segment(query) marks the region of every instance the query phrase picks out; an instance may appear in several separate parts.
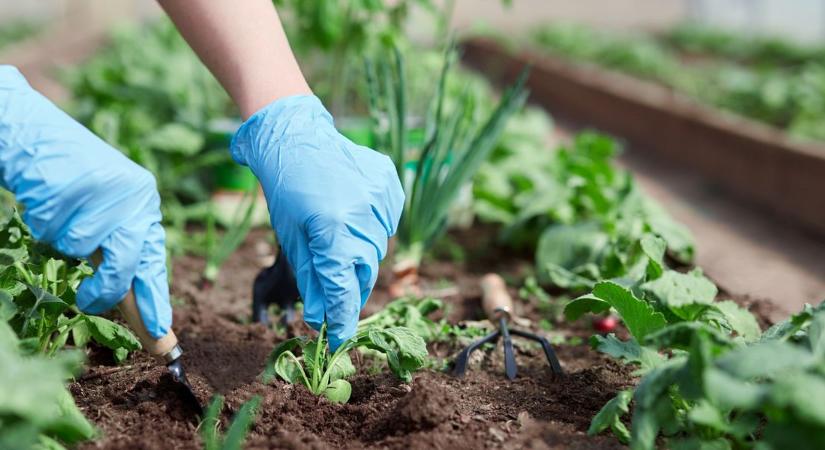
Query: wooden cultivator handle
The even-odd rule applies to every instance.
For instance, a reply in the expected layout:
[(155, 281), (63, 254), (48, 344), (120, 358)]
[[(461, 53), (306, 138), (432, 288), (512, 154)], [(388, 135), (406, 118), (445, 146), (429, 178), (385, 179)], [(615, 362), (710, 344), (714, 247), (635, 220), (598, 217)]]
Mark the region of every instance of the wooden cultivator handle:
[(482, 291), (482, 307), (489, 320), (495, 322), (503, 316), (506, 320), (512, 315), (513, 309), (512, 299), (507, 291), (505, 282), (498, 274), (490, 273), (483, 276), (480, 283)]
[[(130, 288), (126, 295), (118, 306), (120, 313), (141, 343), (144, 349), (153, 356), (163, 360), (168, 363), (180, 356), (181, 351), (178, 345), (178, 340), (171, 328), (168, 333), (160, 339), (156, 339), (150, 335), (145, 326), (140, 315), (132, 287)], [(96, 267), (102, 260), (102, 253), (98, 250), (92, 255), (91, 260)]]

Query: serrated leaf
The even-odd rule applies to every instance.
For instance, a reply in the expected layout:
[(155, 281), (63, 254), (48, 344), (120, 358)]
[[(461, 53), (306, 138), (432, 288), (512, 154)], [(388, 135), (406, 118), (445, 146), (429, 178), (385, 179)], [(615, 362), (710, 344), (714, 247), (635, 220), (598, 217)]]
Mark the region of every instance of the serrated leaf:
[(666, 361), (665, 357), (654, 350), (641, 346), (634, 340), (621, 341), (612, 333), (605, 337), (597, 335), (591, 337), (591, 343), (592, 347), (601, 352), (622, 360), (626, 363), (638, 364), (640, 368), (640, 373), (645, 373)]
[(667, 324), (665, 318), (661, 313), (657, 312), (646, 302), (636, 297), (627, 289), (613, 282), (600, 282), (594, 287), (593, 296), (606, 302), (618, 312), (629, 331), (638, 342), (643, 340), (647, 334), (662, 328)]
[(633, 390), (624, 390), (619, 392), (616, 396), (605, 404), (592, 420), (587, 432), (591, 437), (605, 430), (609, 427), (614, 433), (620, 442), (627, 444), (630, 439), (630, 433), (627, 428), (620, 419), (629, 412), (629, 404), (633, 395)]
[(591, 294), (586, 294), (575, 299), (565, 305), (564, 312), (565, 318), (569, 321), (574, 321), (578, 319), (584, 314), (589, 312), (590, 313), (598, 314), (609, 310), (611, 305), (607, 302)]
[(695, 271), (685, 274), (669, 270), (657, 279), (645, 283), (641, 285), (642, 290), (656, 298), (660, 304), (668, 308), (675, 314), (685, 320), (694, 320), (707, 306), (713, 302), (718, 291), (717, 287), (699, 271)]

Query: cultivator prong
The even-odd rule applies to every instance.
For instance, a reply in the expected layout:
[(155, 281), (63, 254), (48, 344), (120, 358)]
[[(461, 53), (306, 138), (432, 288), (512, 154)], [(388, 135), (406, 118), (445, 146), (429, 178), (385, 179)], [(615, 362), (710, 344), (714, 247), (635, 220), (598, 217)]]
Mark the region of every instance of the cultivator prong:
[(512, 301), (500, 276), (493, 274), (488, 274), (483, 278), (481, 283), (483, 292), (482, 301), (482, 306), (490, 321), (498, 324), (498, 329), (481, 339), (472, 343), (460, 352), (454, 362), (453, 375), (460, 378), (466, 373), (470, 355), (486, 343), (495, 343), (499, 337), (503, 337), (505, 374), (509, 380), (515, 380), (518, 371), (515, 358), (511, 335), (526, 338), (540, 343), (550, 366), (552, 373), (563, 376), (563, 371), (552, 347), (547, 339), (529, 332), (509, 328), (509, 322), (512, 312)]
[(256, 277), (253, 286), (252, 321), (269, 326), (270, 322), (268, 311), (269, 305), (278, 304), (283, 312), (281, 322), (286, 325), (294, 321), (296, 316), (295, 305), (300, 295), (297, 287), (297, 283), (293, 273), (283, 253), (279, 253), (273, 265), (260, 271)]

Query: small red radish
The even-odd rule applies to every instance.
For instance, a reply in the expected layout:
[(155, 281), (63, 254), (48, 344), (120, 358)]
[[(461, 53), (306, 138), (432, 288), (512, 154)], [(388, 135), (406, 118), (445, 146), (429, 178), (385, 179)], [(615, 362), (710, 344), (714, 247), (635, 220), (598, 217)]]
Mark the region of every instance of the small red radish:
[(610, 332), (614, 330), (618, 324), (618, 319), (611, 315), (596, 318), (592, 321), (592, 325), (597, 332), (605, 333)]

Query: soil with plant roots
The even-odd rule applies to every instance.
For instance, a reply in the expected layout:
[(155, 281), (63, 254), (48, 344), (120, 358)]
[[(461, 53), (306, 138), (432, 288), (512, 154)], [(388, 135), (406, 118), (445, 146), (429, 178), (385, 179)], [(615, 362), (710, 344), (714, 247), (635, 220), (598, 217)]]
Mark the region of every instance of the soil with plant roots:
[[(255, 230), (225, 266), (217, 283), (206, 292), (199, 280), (204, 261), (188, 257), (175, 260), (171, 290), (175, 307), (174, 328), (185, 351), (184, 364), (198, 397), (205, 403), (218, 392), (227, 398), (221, 417), (225, 426), (239, 406), (256, 394), (263, 398), (259, 414), (245, 444), (249, 449), (393, 448), (435, 448), (468, 449), (489, 448), (600, 449), (626, 448), (609, 434), (592, 437), (585, 435), (591, 418), (616, 392), (635, 383), (631, 370), (590, 349), (587, 338), (594, 333), (586, 320), (575, 323), (555, 322), (549, 331), (542, 331), (537, 324), (548, 316), (530, 303), (520, 301), (514, 290), (516, 316), (520, 317), (513, 326), (527, 328), (563, 343), (555, 346), (566, 376), (553, 376), (540, 348), (515, 341), (519, 375), (513, 382), (504, 378), (502, 347), (479, 352), (465, 377), (457, 380), (444, 370), (463, 343), (434, 343), (430, 349), (435, 360), (431, 368), (417, 372), (411, 385), (398, 381), (385, 368), (352, 353), (360, 374), (351, 379), (353, 394), (348, 404), (333, 404), (308, 392), (304, 387), (276, 381), (264, 385), (259, 378), (271, 348), (288, 336), (309, 332), (301, 323), (280, 330), (249, 323), (252, 280), (262, 267), (271, 262), (270, 233)], [(100, 439), (80, 445), (80, 449), (202, 449), (197, 417), (181, 399), (167, 371), (144, 354), (134, 354), (122, 366), (116, 366), (104, 350), (91, 349), (88, 370), (70, 385), (79, 407), (101, 432)], [(489, 234), (482, 229), (458, 233), (453, 239), (468, 247), (464, 261), (428, 260), (422, 267), (422, 287), (446, 300), (446, 318), (453, 323), (482, 320), (478, 281), (485, 272), (496, 271), (506, 278), (522, 274), (532, 264), (526, 257), (495, 250)], [(390, 300), (386, 290), (389, 281), (382, 278), (363, 313), (368, 316)], [(736, 297), (762, 318), (769, 316), (770, 304)]]

